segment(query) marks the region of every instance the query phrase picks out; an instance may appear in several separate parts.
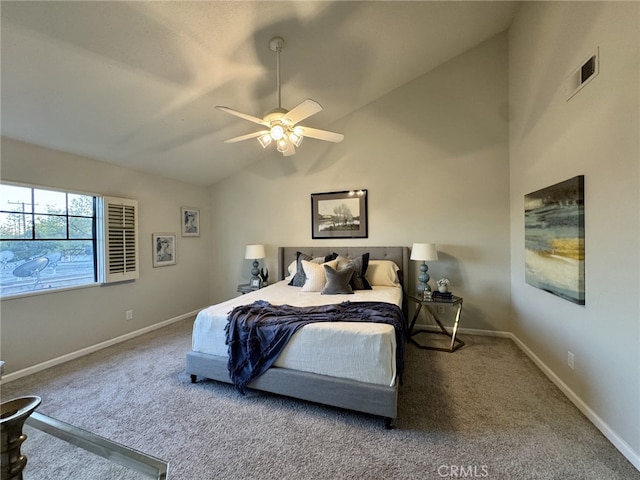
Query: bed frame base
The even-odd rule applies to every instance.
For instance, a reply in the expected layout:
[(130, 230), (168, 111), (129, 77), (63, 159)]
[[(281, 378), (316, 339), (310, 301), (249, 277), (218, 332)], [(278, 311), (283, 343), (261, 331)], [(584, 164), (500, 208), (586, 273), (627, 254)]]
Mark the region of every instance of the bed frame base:
[[(393, 421), (397, 416), (397, 408), (398, 388), (373, 384), (282, 368), (273, 367), (249, 384), (249, 388), (278, 394), (313, 402), (370, 414), (383, 417), (385, 428), (393, 428)], [(227, 366), (228, 358), (191, 351), (187, 355), (186, 371), (190, 375), (192, 383), (196, 383), (198, 376), (227, 383), (232, 383), (229, 377)]]

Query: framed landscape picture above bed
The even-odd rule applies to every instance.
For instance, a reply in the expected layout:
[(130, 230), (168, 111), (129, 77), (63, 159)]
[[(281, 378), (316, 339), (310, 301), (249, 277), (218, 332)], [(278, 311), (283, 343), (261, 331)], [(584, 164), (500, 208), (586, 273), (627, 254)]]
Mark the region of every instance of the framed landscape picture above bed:
[(312, 239), (337, 238), (368, 238), (367, 190), (360, 189), (356, 190), (311, 194), (312, 222)]

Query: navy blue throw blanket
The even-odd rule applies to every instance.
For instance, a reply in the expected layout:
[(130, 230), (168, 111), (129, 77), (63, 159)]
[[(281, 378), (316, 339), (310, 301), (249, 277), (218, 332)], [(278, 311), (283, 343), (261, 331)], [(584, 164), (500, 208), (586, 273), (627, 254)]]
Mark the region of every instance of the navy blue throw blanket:
[(267, 370), (276, 360), (294, 333), (301, 327), (313, 322), (351, 321), (385, 323), (392, 325), (395, 330), (397, 346), (396, 359), (398, 378), (402, 375), (404, 364), (405, 323), (402, 311), (395, 305), (382, 302), (344, 302), (340, 304), (318, 306), (296, 307), (285, 305), (275, 306), (264, 300), (258, 300), (252, 304), (235, 307), (229, 315), (225, 329), (229, 355), (228, 366), (230, 377), (239, 392), (244, 394), (247, 385)]

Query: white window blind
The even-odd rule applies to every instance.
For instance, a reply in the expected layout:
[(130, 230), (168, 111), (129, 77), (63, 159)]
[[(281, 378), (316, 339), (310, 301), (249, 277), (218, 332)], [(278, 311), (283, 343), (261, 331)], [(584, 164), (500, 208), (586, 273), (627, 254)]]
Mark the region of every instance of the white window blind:
[(104, 197), (104, 218), (105, 254), (104, 281), (107, 283), (131, 280), (139, 278), (139, 265), (137, 219), (137, 200), (108, 197)]

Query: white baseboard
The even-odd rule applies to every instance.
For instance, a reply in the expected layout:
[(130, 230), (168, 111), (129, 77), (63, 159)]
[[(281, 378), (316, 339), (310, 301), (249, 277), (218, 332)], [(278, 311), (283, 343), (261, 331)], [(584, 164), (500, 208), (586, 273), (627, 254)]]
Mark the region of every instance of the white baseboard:
[(512, 338), (512, 334), (509, 332), (488, 330), (478, 329), (462, 328), (458, 328), (458, 334), (479, 335), (483, 336), (487, 336), (507, 338)]
[(201, 309), (190, 312), (161, 322), (94, 345), (82, 349), (47, 361), (15, 372), (3, 376), (0, 383), (1, 384), (7, 383), (25, 376), (33, 374), (46, 369), (83, 356), (113, 345), (136, 337), (185, 319), (195, 316)]
[[(458, 335), (475, 335), (497, 337), (508, 338), (512, 338), (512, 334), (509, 332), (489, 330), (479, 329), (463, 328), (459, 328), (457, 334)], [(439, 329), (436, 325), (415, 323), (414, 330), (435, 331), (439, 331)], [(452, 330), (452, 327), (446, 325), (445, 328), (450, 334)]]
[(516, 344), (565, 395), (603, 434), (633, 465), (637, 469), (640, 471), (640, 453), (634, 451), (632, 447), (621, 438), (574, 392), (537, 356), (516, 336), (512, 333), (507, 334)]

